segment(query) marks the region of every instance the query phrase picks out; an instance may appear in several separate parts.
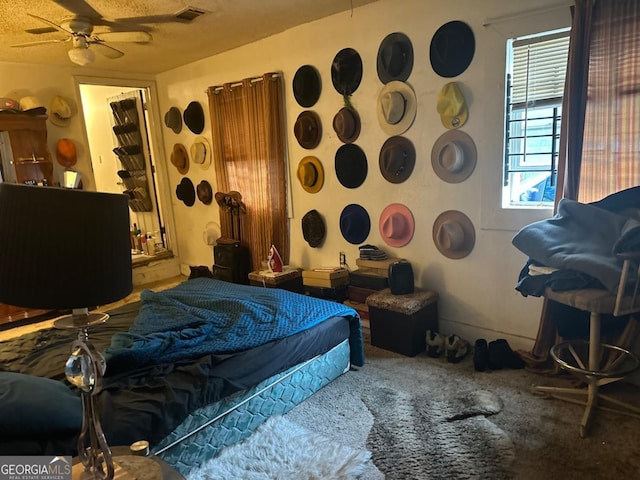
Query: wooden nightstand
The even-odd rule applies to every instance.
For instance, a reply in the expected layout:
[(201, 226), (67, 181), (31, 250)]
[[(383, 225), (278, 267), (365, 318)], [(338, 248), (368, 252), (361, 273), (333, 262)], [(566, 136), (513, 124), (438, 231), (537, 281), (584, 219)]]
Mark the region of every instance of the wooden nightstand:
[(288, 267), (284, 272), (275, 274), (276, 273), (255, 271), (249, 273), (249, 279), (250, 285), (268, 288), (279, 288), (302, 294), (304, 293), (304, 289), (302, 277), (302, 269), (298, 268)]

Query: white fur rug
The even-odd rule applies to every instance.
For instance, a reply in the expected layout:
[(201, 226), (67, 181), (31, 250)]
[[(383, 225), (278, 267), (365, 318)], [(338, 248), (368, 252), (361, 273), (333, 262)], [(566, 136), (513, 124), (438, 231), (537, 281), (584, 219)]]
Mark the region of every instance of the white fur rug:
[(188, 476), (188, 480), (351, 480), (358, 479), (371, 455), (368, 450), (356, 450), (309, 430), (280, 416), (275, 416), (270, 418), (253, 433), (250, 437), (239, 443), (222, 450), (220, 454), (197, 470), (192, 471)]

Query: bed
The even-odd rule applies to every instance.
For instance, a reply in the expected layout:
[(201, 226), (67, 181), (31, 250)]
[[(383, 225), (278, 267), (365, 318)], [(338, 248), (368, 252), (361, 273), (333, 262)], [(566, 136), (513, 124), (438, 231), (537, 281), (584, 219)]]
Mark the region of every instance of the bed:
[[(142, 438), (150, 442), (151, 450), (185, 475), (213, 456), (221, 449), (246, 437), (271, 415), (284, 413), (354, 366), (364, 365), (364, 354), (360, 320), (355, 310), (347, 306), (283, 290), (233, 284), (209, 278), (195, 278), (162, 292), (143, 290), (140, 301), (115, 309), (107, 323), (90, 330), (90, 340), (106, 356), (107, 366), (103, 387), (96, 400), (109, 445), (128, 445)], [(0, 454), (35, 454), (74, 455), (81, 403), (64, 377), (63, 368), (76, 332), (48, 328), (0, 344)]]

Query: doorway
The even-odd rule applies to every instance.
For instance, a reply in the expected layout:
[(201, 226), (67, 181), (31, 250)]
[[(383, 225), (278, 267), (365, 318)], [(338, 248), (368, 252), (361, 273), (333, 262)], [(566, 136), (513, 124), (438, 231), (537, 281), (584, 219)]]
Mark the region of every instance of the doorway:
[[(88, 146), (96, 190), (111, 193), (126, 193), (130, 199), (130, 214), (132, 231), (136, 229), (153, 248), (132, 239), (132, 258), (134, 267), (145, 265), (160, 259), (173, 257), (173, 247), (175, 243), (171, 237), (171, 223), (170, 200), (165, 198), (162, 193), (168, 190), (161, 185), (167, 174), (159, 169), (158, 159), (163, 157), (162, 141), (157, 136), (154, 126), (158, 124), (157, 111), (153, 106), (154, 86), (145, 82), (102, 80), (93, 77), (88, 79), (76, 78), (77, 91), (81, 100)], [(121, 132), (135, 123), (135, 134)], [(129, 108), (127, 119), (122, 118), (122, 106)], [(138, 148), (134, 153), (130, 148)]]

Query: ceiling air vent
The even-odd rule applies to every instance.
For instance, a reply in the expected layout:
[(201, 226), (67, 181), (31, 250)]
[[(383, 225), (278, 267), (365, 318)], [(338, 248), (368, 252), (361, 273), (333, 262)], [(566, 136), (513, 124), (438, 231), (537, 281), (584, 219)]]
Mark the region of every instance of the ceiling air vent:
[(190, 6), (189, 6), (175, 14), (176, 18), (182, 20), (187, 21), (191, 21), (200, 16), (206, 13), (205, 10)]

